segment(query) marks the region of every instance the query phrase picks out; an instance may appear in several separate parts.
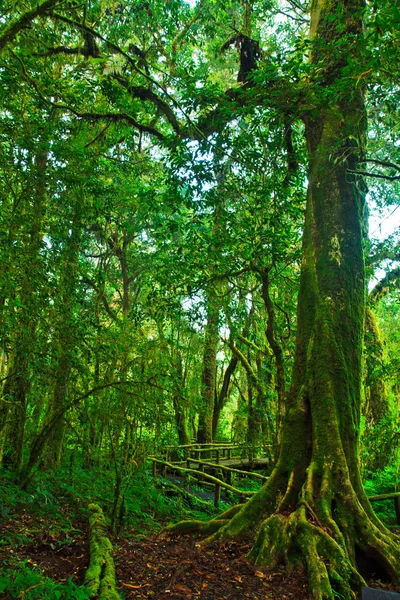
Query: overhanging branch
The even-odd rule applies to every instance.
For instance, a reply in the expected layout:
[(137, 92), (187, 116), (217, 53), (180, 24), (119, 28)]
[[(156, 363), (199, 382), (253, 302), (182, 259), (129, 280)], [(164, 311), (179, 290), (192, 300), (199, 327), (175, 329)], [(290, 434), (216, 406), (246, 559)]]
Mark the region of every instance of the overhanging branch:
[(0, 36), (0, 52), (4, 49), (6, 45), (16, 37), (20, 31), (28, 27), (29, 25), (36, 17), (45, 15), (49, 10), (56, 6), (56, 4), (60, 2), (60, 0), (45, 0), (34, 9), (23, 14), (20, 18), (6, 26)]
[(368, 298), (370, 302), (375, 302), (380, 298), (387, 294), (394, 288), (400, 286), (400, 265), (387, 273), (384, 278), (381, 279), (370, 292)]

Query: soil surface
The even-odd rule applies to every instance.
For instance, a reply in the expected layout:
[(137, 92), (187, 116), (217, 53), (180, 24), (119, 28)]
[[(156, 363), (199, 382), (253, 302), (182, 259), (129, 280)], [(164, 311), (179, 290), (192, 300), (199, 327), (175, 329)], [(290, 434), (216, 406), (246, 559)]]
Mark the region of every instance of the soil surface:
[[(268, 571), (258, 570), (244, 558), (249, 550), (250, 544), (226, 543), (207, 548), (203, 547), (192, 536), (158, 536), (154, 534), (135, 536), (133, 532), (131, 537), (112, 537), (118, 587), (126, 600), (152, 598), (156, 600), (175, 599), (228, 600), (257, 599), (270, 600), (311, 600), (305, 574), (300, 572), (288, 572), (284, 567)], [(2, 566), (11, 567), (15, 561), (27, 560), (30, 565), (39, 567), (45, 576), (64, 583), (71, 577), (77, 584), (82, 584), (89, 560), (88, 534), (86, 521), (75, 522), (68, 532), (60, 530), (60, 523), (21, 511), (18, 517), (1, 521), (0, 526), (3, 543), (0, 547), (0, 578)], [(381, 583), (370, 582), (371, 587), (394, 589)]]
[(160, 538), (152, 536), (145, 539), (135, 540), (120, 540), (115, 546), (115, 558), (117, 577), (127, 599), (134, 598), (179, 599), (199, 598), (203, 600), (237, 600), (241, 599), (300, 600), (311, 600), (305, 576), (298, 573), (288, 574), (285, 569), (277, 569), (273, 572), (262, 572), (243, 559), (250, 547), (243, 544), (231, 543), (210, 548), (203, 548), (190, 536), (174, 537), (165, 536)]
[[(229, 600), (249, 599), (292, 600), (311, 600), (307, 587), (306, 576), (298, 573), (289, 574), (282, 568), (270, 573), (258, 570), (244, 559), (250, 545), (231, 543), (210, 548), (204, 548), (190, 536), (174, 536), (149, 534), (148, 536), (112, 537), (118, 587), (126, 599), (154, 598), (154, 600), (174, 599)], [(58, 523), (40, 518), (22, 510), (17, 518), (3, 520), (0, 524), (2, 539), (11, 543), (0, 546), (0, 565), (11, 567), (14, 561), (28, 560), (28, 564), (39, 567), (45, 575), (64, 584), (70, 577), (78, 584), (82, 583), (89, 560), (88, 531), (86, 522), (76, 522), (71, 532), (60, 531)]]

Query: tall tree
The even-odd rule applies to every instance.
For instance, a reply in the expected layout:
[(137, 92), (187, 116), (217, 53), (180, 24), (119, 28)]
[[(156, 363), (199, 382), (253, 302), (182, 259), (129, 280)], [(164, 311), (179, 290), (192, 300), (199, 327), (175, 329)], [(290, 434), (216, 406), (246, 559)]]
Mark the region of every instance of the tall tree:
[(346, 599), (354, 598), (362, 581), (360, 556), (379, 567), (392, 581), (399, 582), (400, 547), (397, 540), (374, 515), (361, 483), (359, 457), (359, 437), (361, 406), (361, 364), (363, 337), (365, 284), (364, 277), (363, 236), (364, 189), (361, 181), (349, 174), (364, 157), (366, 119), (363, 90), (348, 74), (362, 71), (363, 25), (364, 4), (362, 0), (314, 0), (311, 7), (310, 37), (312, 42), (310, 59), (314, 80), (310, 81), (311, 92), (302, 115), (309, 152), (308, 186), (298, 311), (298, 329), (291, 389), (286, 400), (286, 415), (282, 426), (280, 455), (276, 467), (262, 490), (244, 505), (214, 526), (218, 529), (208, 540), (236, 537), (258, 529), (258, 533), (250, 555), (257, 565), (275, 565), (282, 561), (290, 564), (302, 559), (308, 570), (311, 591), (316, 600), (329, 600), (338, 592)]

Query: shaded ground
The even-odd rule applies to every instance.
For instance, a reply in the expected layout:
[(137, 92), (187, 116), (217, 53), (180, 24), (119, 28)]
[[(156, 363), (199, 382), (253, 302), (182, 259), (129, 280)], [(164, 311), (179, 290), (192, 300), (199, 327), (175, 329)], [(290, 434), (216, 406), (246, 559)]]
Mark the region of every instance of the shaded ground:
[(128, 541), (120, 540), (116, 550), (116, 568), (120, 586), (127, 599), (133, 598), (180, 599), (200, 598), (204, 600), (213, 600), (266, 599), (311, 600), (307, 587), (307, 582), (304, 576), (298, 573), (293, 573), (289, 576), (284, 569), (278, 569), (271, 573), (264, 573), (256, 569), (243, 558), (249, 547), (242, 544), (232, 543), (209, 549), (202, 548), (190, 536), (157, 538), (153, 536), (143, 540)]
[[(250, 545), (234, 543), (225, 544), (211, 548), (203, 548), (190, 536), (173, 537), (168, 535), (161, 537), (150, 534), (146, 536), (112, 538), (119, 589), (126, 600), (152, 598), (156, 600), (175, 599), (228, 600), (257, 599), (270, 600), (311, 600), (305, 575), (298, 572), (289, 573), (282, 567), (271, 572), (261, 572), (244, 559)], [(11, 567), (17, 561), (28, 560), (28, 564), (38, 566), (45, 575), (64, 584), (70, 577), (78, 584), (82, 583), (89, 559), (86, 521), (76, 522), (68, 532), (62, 530), (59, 523), (21, 511), (17, 518), (3, 520), (0, 524), (2, 544), (0, 548), (0, 580), (2, 567)], [(372, 581), (370, 586), (391, 589), (393, 588)]]
[[(130, 539), (124, 537), (112, 538), (119, 589), (126, 599), (154, 598), (155, 600), (193, 598), (208, 600), (268, 599), (273, 600), (310, 600), (305, 577), (298, 574), (288, 575), (283, 568), (269, 574), (258, 571), (243, 558), (249, 546), (233, 543), (205, 550), (190, 536), (175, 537), (167, 536), (161, 537), (151, 534)], [(0, 547), (0, 579), (2, 567), (11, 567), (17, 561), (28, 560), (28, 564), (39, 567), (44, 575), (63, 583), (72, 578), (77, 584), (82, 583), (88, 563), (89, 553), (86, 522), (74, 522), (74, 530), (63, 532), (55, 522), (21, 511), (17, 518), (3, 520), (0, 524), (0, 532), (3, 543)]]
[(72, 530), (66, 531), (60, 530), (60, 525), (56, 522), (49, 519), (44, 520), (23, 510), (18, 514), (18, 518), (3, 520), (0, 524), (0, 534), (2, 543), (0, 547), (0, 579), (2, 568), (12, 568), (17, 561), (26, 561), (33, 566), (38, 566), (44, 574), (57, 581), (65, 584), (70, 577), (77, 582), (83, 581), (84, 574), (88, 566), (89, 556), (89, 549), (86, 522), (76, 522)]

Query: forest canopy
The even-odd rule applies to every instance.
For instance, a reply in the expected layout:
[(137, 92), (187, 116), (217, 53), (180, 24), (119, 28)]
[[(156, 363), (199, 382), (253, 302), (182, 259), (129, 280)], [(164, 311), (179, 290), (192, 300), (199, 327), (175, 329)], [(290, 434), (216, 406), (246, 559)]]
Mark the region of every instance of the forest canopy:
[[(260, 491), (209, 520), (175, 512), (170, 532), (199, 532), (205, 545), (251, 537), (250, 559), (262, 570), (283, 564), (305, 570), (313, 599), (355, 598), (371, 572), (400, 589), (400, 546), (390, 509), (367, 498), (392, 493), (398, 520), (400, 352), (399, 301), (400, 263), (399, 213), (400, 169), (399, 118), (400, 10), (397, 2), (352, 0), (267, 0), (262, 2), (202, 0), (83, 0), (3, 0), (0, 17), (0, 376), (0, 459), (3, 488), (27, 495), (41, 481), (53, 481), (56, 497), (75, 473), (80, 497), (102, 504), (114, 532), (130, 519), (129, 486), (136, 480), (155, 490), (147, 458), (161, 455), (169, 447), (222, 443), (242, 446), (252, 466), (261, 455), (268, 463)], [(91, 524), (103, 534), (105, 519), (91, 503)], [(105, 476), (108, 500), (97, 496), (95, 479)]]

